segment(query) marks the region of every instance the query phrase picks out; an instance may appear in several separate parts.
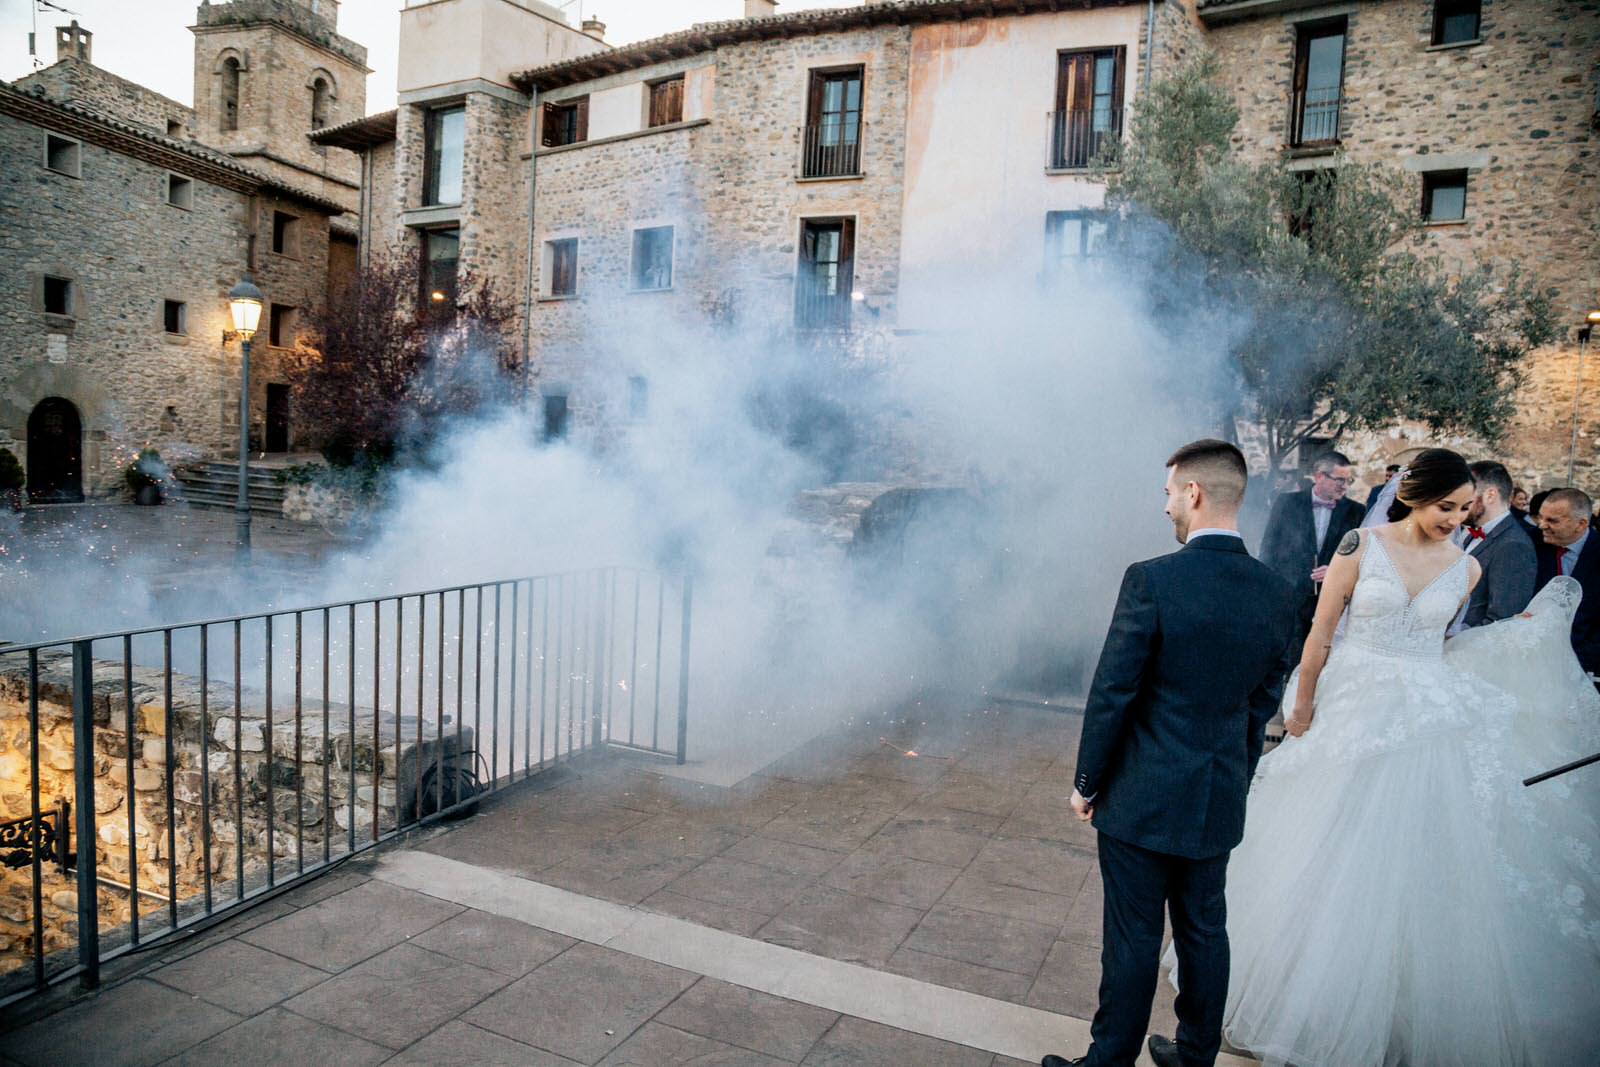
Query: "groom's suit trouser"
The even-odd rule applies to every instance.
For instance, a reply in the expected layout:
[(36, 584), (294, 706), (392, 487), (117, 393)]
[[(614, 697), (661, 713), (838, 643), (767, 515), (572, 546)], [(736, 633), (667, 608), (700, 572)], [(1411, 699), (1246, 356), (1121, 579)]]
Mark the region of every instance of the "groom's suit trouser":
[(1159, 975), (1164, 913), (1170, 905), (1174, 943), (1179, 962), (1180, 990), (1175, 1006), (1179, 1024), (1175, 1038), (1185, 1067), (1211, 1067), (1219, 1051), (1230, 965), (1226, 926), (1225, 879), (1228, 853), (1197, 860), (1151, 851), (1100, 833), (1097, 837), (1104, 894), (1102, 968), (1098, 1007), (1092, 1025), (1088, 1067), (1132, 1067), (1143, 1045)]

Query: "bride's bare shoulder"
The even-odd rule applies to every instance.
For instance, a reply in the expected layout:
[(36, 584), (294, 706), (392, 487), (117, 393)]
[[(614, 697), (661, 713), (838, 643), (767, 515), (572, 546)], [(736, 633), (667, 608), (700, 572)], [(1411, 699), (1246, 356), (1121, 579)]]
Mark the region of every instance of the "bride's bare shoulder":
[(1336, 548), (1336, 555), (1343, 556), (1353, 556), (1361, 552), (1366, 546), (1368, 538), (1372, 535), (1373, 530), (1366, 528), (1359, 528), (1347, 531)]

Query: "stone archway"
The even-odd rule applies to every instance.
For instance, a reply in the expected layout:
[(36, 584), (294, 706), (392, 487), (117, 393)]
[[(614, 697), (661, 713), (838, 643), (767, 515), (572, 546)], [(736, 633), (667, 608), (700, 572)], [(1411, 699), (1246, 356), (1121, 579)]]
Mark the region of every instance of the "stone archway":
[(81, 419), (77, 407), (62, 397), (48, 397), (39, 403), (30, 414), (27, 426), (27, 485), (30, 501), (38, 503), (83, 502), (83, 435)]

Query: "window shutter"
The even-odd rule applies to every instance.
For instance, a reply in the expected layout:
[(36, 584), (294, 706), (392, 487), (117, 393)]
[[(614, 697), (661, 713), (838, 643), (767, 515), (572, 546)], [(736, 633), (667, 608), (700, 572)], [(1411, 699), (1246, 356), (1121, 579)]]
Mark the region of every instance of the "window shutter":
[(585, 97), (576, 102), (575, 142), (583, 142), (588, 140), (588, 126), (589, 98)]
[(813, 127), (817, 126), (821, 123), (822, 105), (822, 92), (824, 81), (824, 76), (817, 72), (812, 72), (809, 80), (806, 125)]
[(843, 219), (840, 224), (839, 271), (841, 298), (848, 302), (853, 291), (854, 232), (855, 224), (854, 219)]
[(683, 111), (684, 81), (681, 77), (666, 83), (666, 116), (663, 123), (676, 123), (683, 121)]
[(550, 103), (544, 103), (541, 122), (541, 145), (545, 147), (551, 147), (555, 145), (555, 133), (559, 116), (559, 111), (556, 106)]
[(1122, 117), (1124, 102), (1124, 85), (1126, 74), (1126, 46), (1116, 46), (1113, 50), (1113, 95), (1112, 99), (1113, 119), (1112, 130), (1121, 131), (1123, 126)]

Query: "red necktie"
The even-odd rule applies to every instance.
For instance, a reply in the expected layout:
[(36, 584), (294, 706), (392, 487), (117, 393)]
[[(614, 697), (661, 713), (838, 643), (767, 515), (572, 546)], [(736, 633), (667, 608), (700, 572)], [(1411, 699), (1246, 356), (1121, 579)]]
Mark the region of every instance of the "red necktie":
[(1564, 558), (1567, 553), (1567, 548), (1558, 546), (1555, 550), (1556, 556), (1557, 575), (1566, 575), (1564, 567)]

